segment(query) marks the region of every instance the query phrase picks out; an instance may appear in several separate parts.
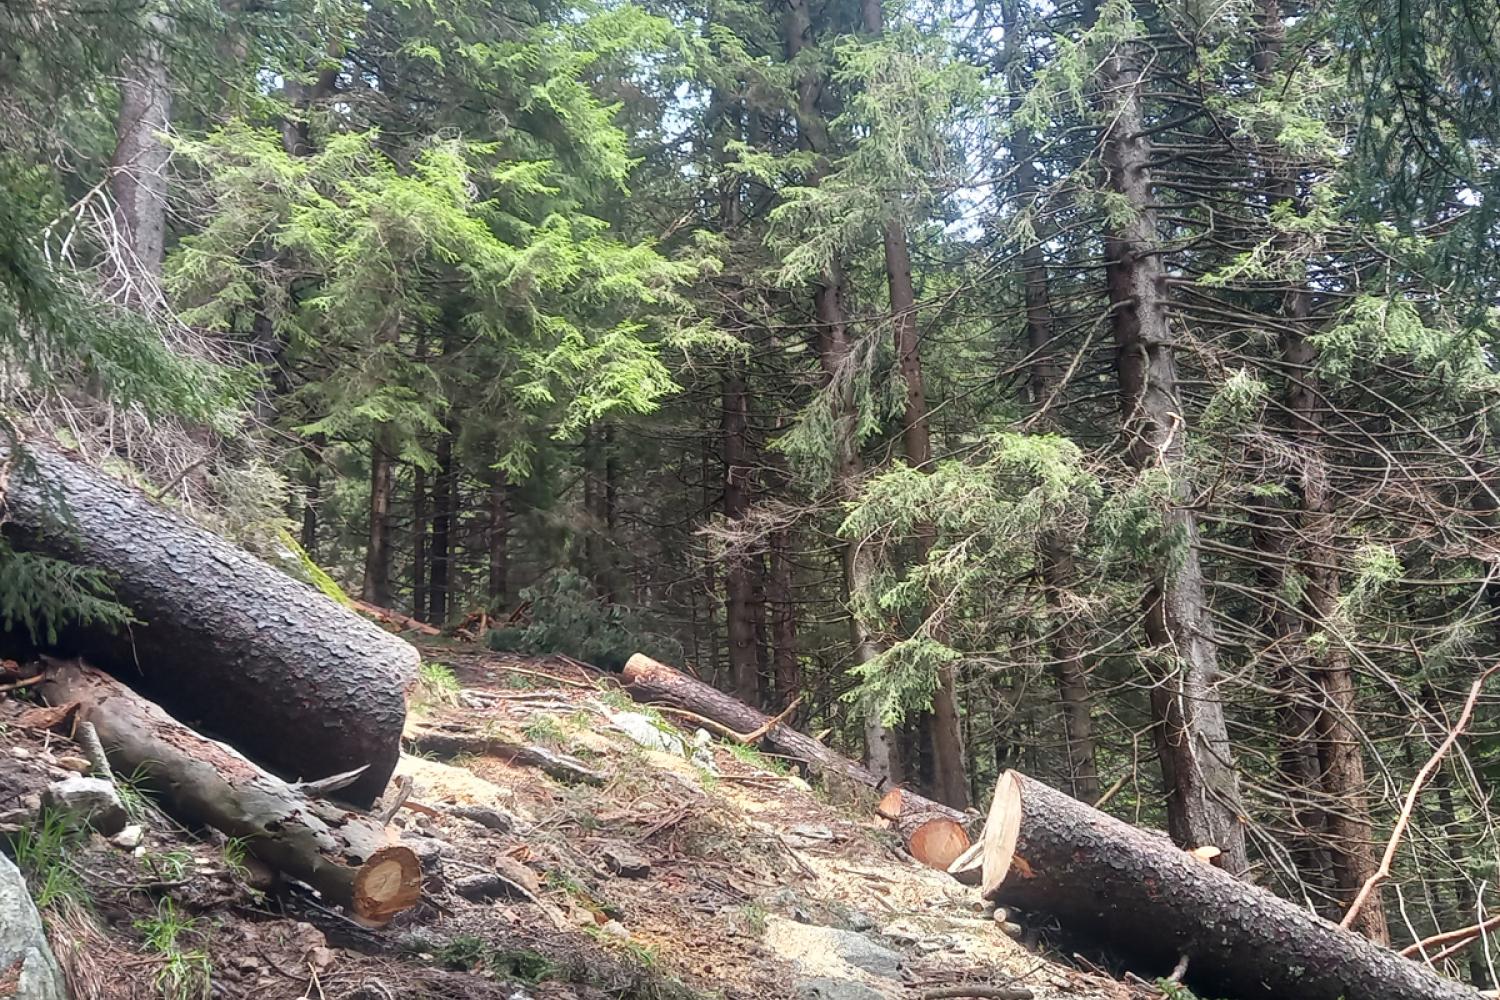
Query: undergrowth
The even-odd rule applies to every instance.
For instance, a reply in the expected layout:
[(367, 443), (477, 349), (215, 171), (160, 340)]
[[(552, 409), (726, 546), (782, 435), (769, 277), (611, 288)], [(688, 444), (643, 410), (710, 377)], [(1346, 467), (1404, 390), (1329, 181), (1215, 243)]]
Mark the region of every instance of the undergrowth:
[(162, 957), (163, 963), (153, 980), (159, 996), (167, 1000), (198, 1000), (209, 997), (212, 979), (212, 962), (203, 948), (191, 946), (199, 934), (198, 919), (181, 914), (172, 899), (164, 898), (158, 902), (156, 912), (152, 917), (136, 921), (134, 927), (143, 934), (143, 948)]
[(42, 813), (37, 822), (21, 831), (12, 839), (15, 862), (26, 878), (38, 907), (44, 909), (61, 904), (71, 904), (86, 908), (91, 901), (82, 874), (71, 860), (83, 836), (71, 828), (64, 817), (54, 812), (47, 811)]

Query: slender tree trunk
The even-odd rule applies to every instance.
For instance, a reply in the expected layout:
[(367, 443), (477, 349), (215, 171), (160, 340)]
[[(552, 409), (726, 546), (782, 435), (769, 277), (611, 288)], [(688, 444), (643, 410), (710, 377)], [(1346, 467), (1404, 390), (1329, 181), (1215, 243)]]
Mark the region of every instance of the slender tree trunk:
[(156, 13), (147, 18), (139, 47), (122, 61), (120, 84), (120, 104), (116, 124), (116, 145), (111, 162), (110, 186), (124, 247), (134, 259), (123, 263), (128, 280), (141, 275), (153, 281), (160, 278), (165, 246), (168, 149), (161, 137), (170, 126), (171, 95), (164, 41), (170, 25), (166, 17)]
[(392, 552), (391, 547), (391, 504), (393, 481), (393, 433), (388, 425), (381, 425), (374, 433), (371, 446), (367, 544), (362, 598), (369, 603), (388, 608), (392, 602), (391, 577)]
[(412, 616), (424, 620), (428, 607), (428, 573), (429, 513), (428, 478), (426, 471), (420, 466), (414, 466), (413, 473), (412, 593)]
[(432, 501), (432, 523), (428, 601), (428, 620), (439, 627), (446, 622), (451, 609), (449, 600), (452, 577), (451, 565), (453, 524), (455, 514), (456, 472), (453, 450), (456, 429), (450, 423), (438, 438), (436, 449), (437, 473), (433, 484)]
[(490, 605), (497, 613), (506, 609), (509, 599), (509, 538), (511, 527), (510, 488), (507, 475), (503, 470), (494, 469), (489, 487), (488, 503), (487, 547), (488, 551), (488, 584), (487, 591)]
[[(1065, 606), (1076, 576), (1072, 545), (1057, 533), (1049, 533), (1041, 540), (1040, 559), (1044, 598), (1052, 620), (1050, 666), (1058, 692), (1071, 794), (1091, 805), (1100, 794), (1092, 716), (1092, 700), (1084, 654), (1086, 644), (1075, 613)], [(1027, 338), (1032, 361), (1029, 374), (1030, 404), (1046, 426), (1054, 424), (1047, 412), (1062, 375), (1055, 352), (1055, 319), (1051, 301), (1048, 272), (1039, 237), (1028, 241), (1021, 256)], [(1011, 110), (1015, 116), (1029, 82), (1022, 42), (1026, 36), (1018, 0), (1007, 0), (1004, 10), (1008, 85), (1013, 96)], [(1035, 200), (1039, 190), (1034, 137), (1022, 126), (1013, 131), (1010, 142), (1016, 164), (1015, 181), (1021, 198)]]
[(800, 693), (802, 684), (800, 659), (798, 653), (797, 620), (794, 599), (794, 580), (789, 529), (781, 528), (771, 533), (767, 595), (770, 612), (772, 655), (776, 702), (782, 708)]
[[(1292, 437), (1298, 443), (1301, 508), (1297, 534), (1302, 543), (1297, 569), (1304, 580), (1303, 599), (1307, 621), (1299, 631), (1305, 659), (1316, 684), (1314, 721), (1322, 788), (1330, 804), (1324, 816), (1335, 883), (1346, 907), (1378, 869), (1373, 843), (1361, 744), (1355, 721), (1358, 709), (1352, 664), (1335, 626), (1340, 594), (1339, 554), (1333, 517), (1334, 501), (1328, 482), (1322, 415), (1323, 405), (1316, 371), (1317, 349), (1307, 336), (1312, 314), (1311, 293), (1304, 283), (1287, 294), (1280, 343), (1282, 361), (1287, 371), (1286, 409)], [(1260, 29), (1254, 67), (1262, 84), (1271, 82), (1284, 41), (1284, 24), (1278, 0), (1261, 0)], [(1379, 887), (1366, 900), (1354, 928), (1378, 943), (1389, 943), (1389, 933)], [(1277, 162), (1269, 173), (1268, 194), (1271, 201), (1301, 203), (1292, 169)], [(1313, 649), (1310, 640), (1315, 633), (1328, 639)]]
[[(725, 570), (725, 608), (729, 645), (729, 658), (733, 689), (737, 697), (749, 704), (758, 704), (759, 699), (750, 556), (741, 550), (728, 563)], [(722, 420), (723, 512), (731, 528), (743, 520), (750, 506), (750, 476), (746, 439), (748, 404), (745, 380), (737, 362), (731, 361), (731, 369), (724, 379)]]
[(1179, 396), (1175, 339), (1170, 323), (1166, 271), (1161, 258), (1149, 167), (1152, 154), (1142, 106), (1141, 48), (1137, 42), (1124, 41), (1104, 60), (1099, 77), (1107, 126), (1101, 142), (1109, 186), (1131, 215), (1106, 235), (1107, 274), (1124, 432), (1129, 462), (1141, 473), (1162, 469), (1171, 476), (1173, 505), (1162, 514), (1162, 537), (1172, 539), (1174, 552), (1161, 563), (1144, 600), (1146, 633), (1151, 645), (1144, 658), (1151, 668), (1155, 740), (1166, 789), (1169, 832), (1182, 847), (1219, 846), (1227, 869), (1241, 875), (1248, 867), (1239, 784), (1224, 717), (1217, 649), (1199, 553), (1199, 530), (1185, 458), (1186, 425)]
[[(853, 391), (853, 346), (846, 322), (842, 298), (844, 281), (841, 263), (834, 259), (814, 283), (814, 308), (819, 340), (819, 355), (830, 392), (835, 393), (833, 440), (835, 477), (842, 497), (853, 500), (863, 476), (863, 465), (858, 446), (858, 417)], [(798, 100), (797, 115), (800, 144), (823, 160), (829, 155), (829, 140), (820, 102), (824, 82), (816, 69), (803, 72), (797, 83)], [(894, 736), (873, 705), (864, 709), (865, 765), (884, 781), (899, 782), (902, 770)], [(788, 60), (795, 62), (799, 54), (814, 45), (809, 0), (789, 0), (783, 25)], [(842, 551), (842, 566), (846, 597), (869, 589), (874, 569), (858, 544), (846, 544)], [(852, 611), (849, 617), (851, 647), (855, 664), (867, 664), (880, 653), (878, 643)], [(818, 166), (806, 180), (810, 185), (819, 181), (826, 168)]]

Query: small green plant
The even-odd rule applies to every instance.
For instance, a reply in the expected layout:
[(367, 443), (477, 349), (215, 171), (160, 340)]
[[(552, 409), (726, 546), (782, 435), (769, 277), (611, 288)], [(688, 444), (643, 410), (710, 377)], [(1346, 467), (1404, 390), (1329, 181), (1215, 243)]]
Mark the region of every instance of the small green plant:
[(163, 897), (158, 903), (155, 916), (135, 922), (135, 928), (143, 934), (143, 945), (147, 950), (161, 955), (165, 961), (154, 980), (158, 995), (168, 1000), (198, 1000), (209, 996), (212, 973), (212, 963), (207, 953), (200, 948), (186, 946), (187, 940), (197, 935), (198, 920), (180, 913), (172, 899)]
[(444, 966), (463, 971), (485, 970), (496, 976), (533, 985), (555, 977), (557, 967), (546, 956), (529, 949), (497, 948), (476, 935), (463, 935), (455, 938), (438, 951), (435, 956)]
[(749, 766), (779, 775), (785, 775), (789, 773), (788, 767), (785, 761), (765, 754), (752, 745), (730, 741), (724, 744), (732, 756)]
[(534, 716), (528, 721), (523, 730), (528, 740), (534, 743), (550, 746), (561, 746), (566, 740), (566, 735), (562, 726), (554, 716), (546, 714), (539, 714)]
[(13, 840), (15, 862), (27, 879), (38, 907), (43, 909), (60, 904), (88, 905), (90, 899), (81, 873), (69, 859), (81, 837), (61, 815), (49, 811), (43, 813), (35, 824), (21, 831)]
[(145, 790), (149, 781), (149, 775), (144, 767), (139, 767), (128, 777), (114, 775), (115, 788), (131, 823), (144, 824), (148, 821), (151, 810), (151, 803)]
[(191, 852), (184, 849), (178, 849), (170, 851), (147, 854), (142, 859), (146, 865), (161, 882), (180, 882), (186, 878), (194, 866), (194, 857)]
[(425, 660), (419, 668), (418, 688), (415, 700), (420, 705), (452, 705), (457, 703), (461, 685), (451, 668), (441, 663)]
[(751, 902), (741, 907), (739, 915), (751, 937), (759, 938), (763, 936), (767, 928), (768, 912), (761, 904)]
[(222, 858), (227, 870), (237, 881), (244, 883), (249, 879), (250, 873), (247, 864), (248, 854), (246, 837), (231, 837), (224, 844), (222, 850)]

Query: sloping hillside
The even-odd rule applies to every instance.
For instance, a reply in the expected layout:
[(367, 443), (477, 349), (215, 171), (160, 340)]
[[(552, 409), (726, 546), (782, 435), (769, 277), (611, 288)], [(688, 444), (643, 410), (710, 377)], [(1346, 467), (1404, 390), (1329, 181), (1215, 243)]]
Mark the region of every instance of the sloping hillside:
[[(460, 650), (431, 649), (398, 776), (410, 795), (392, 819), (427, 867), (426, 899), (382, 931), (363, 929), (296, 889), (261, 894), (262, 874), (231, 841), (173, 828), (122, 778), (132, 820), (143, 829), (111, 842), (68, 838), (59, 830), (22, 835), (20, 857), (47, 916), (55, 948), (80, 997), (616, 997), (830, 998), (1001, 996), (1022, 988), (1038, 998), (1124, 997), (1124, 986), (1048, 962), (1009, 937), (975, 895), (944, 874), (921, 867), (836, 790), (815, 790), (775, 759), (673, 725), (631, 701), (608, 679), (562, 664)], [(5, 702), (6, 795), (19, 802), (81, 761), (71, 742), (21, 723), (25, 703)]]

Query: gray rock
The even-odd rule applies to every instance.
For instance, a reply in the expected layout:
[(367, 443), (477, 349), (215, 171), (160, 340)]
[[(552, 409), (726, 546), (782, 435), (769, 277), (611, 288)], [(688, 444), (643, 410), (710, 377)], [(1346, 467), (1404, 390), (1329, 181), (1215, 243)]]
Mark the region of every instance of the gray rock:
[(622, 846), (610, 844), (603, 848), (602, 855), (606, 867), (613, 873), (624, 878), (644, 878), (651, 873), (651, 865), (646, 859)]
[(856, 981), (839, 979), (828, 977), (817, 977), (798, 980), (795, 986), (799, 1000), (886, 1000), (888, 995)]
[(782, 958), (795, 962), (808, 974), (815, 977), (850, 978), (849, 973), (855, 970), (874, 976), (893, 980), (899, 978), (901, 958), (900, 954), (856, 932), (831, 927), (802, 924), (773, 916), (767, 919), (765, 943)]
[(860, 932), (867, 932), (875, 929), (877, 925), (873, 917), (863, 911), (856, 909), (848, 909), (844, 920), (849, 930)]
[(51, 952), (43, 932), (40, 916), (32, 901), (21, 873), (4, 854), (0, 854), (0, 975), (8, 975), (13, 969), (20, 971), (13, 1000), (67, 1000), (68, 995), (62, 973)]
[(128, 815), (112, 783), (106, 779), (74, 775), (54, 783), (44, 790), (42, 797), (42, 808), (61, 814), (73, 825), (80, 827), (88, 826), (106, 837), (119, 833), (128, 823)]
[(488, 873), (480, 873), (456, 879), (452, 883), (452, 888), (458, 895), (475, 902), (487, 901), (502, 897), (522, 899), (526, 898), (524, 892), (519, 891), (515, 882), (500, 875)]
[(416, 855), (423, 870), (429, 872), (436, 870), (442, 858), (452, 850), (451, 845), (437, 838), (411, 834), (401, 837), (401, 843), (412, 850)]
[(452, 815), (469, 820), (493, 831), (504, 833), (512, 831), (516, 825), (515, 819), (507, 813), (492, 807), (473, 805), (458, 805), (449, 810)]
[(141, 844), (144, 838), (144, 828), (138, 824), (129, 824), (109, 839), (114, 846), (127, 850), (133, 850)]

